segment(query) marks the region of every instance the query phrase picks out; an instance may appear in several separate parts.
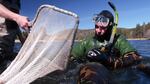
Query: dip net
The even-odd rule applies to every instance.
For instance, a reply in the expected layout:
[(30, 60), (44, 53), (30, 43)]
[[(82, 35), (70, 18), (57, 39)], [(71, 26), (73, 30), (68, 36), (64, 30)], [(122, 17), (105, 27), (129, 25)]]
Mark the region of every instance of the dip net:
[(76, 32), (76, 29), (77, 31), (79, 21), (78, 20), (78, 16), (75, 14), (71, 12), (58, 8), (54, 6), (46, 5), (42, 5), (38, 10), (36, 16), (33, 21), (33, 25), (30, 33), (24, 44), (18, 54), (14, 60), (10, 65), (0, 76), (0, 80), (2, 80), (7, 84), (28, 84), (38, 78), (41, 77), (45, 76), (47, 74), (56, 70), (63, 70), (66, 68), (68, 60)]

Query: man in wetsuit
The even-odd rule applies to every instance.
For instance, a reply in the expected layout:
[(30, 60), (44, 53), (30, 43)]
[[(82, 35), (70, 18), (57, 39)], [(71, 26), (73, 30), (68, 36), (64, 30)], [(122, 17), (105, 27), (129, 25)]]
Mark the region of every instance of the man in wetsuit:
[[(124, 67), (139, 63), (142, 59), (142, 58), (137, 52), (130, 44), (122, 34), (120, 34), (116, 33), (112, 43), (109, 42), (112, 34), (112, 30), (114, 25), (115, 25), (114, 21), (114, 17), (111, 12), (110, 12), (107, 10), (103, 10), (95, 17), (93, 19), (95, 23), (95, 35), (92, 37), (88, 37), (75, 45), (74, 46), (71, 53), (71, 58), (73, 61), (74, 62), (78, 64), (78, 63), (85, 64), (85, 66), (81, 67), (78, 74), (78, 84), (107, 84), (109, 79), (107, 79), (108, 77), (106, 76), (109, 74), (104, 72), (106, 71), (102, 71), (104, 68), (111, 69), (123, 68)], [(96, 64), (90, 64), (92, 61), (92, 63), (94, 62)], [(96, 63), (103, 64), (101, 65), (96, 65), (98, 64)], [(103, 65), (106, 67), (102, 67), (102, 65)]]
[(119, 68), (131, 65), (135, 63), (140, 61), (142, 58), (137, 52), (130, 44), (122, 34), (117, 34), (116, 33), (113, 41), (114, 42), (110, 44), (109, 42), (111, 35), (114, 24), (114, 17), (112, 13), (107, 10), (102, 10), (95, 18), (94, 16), (95, 28), (95, 35), (92, 37), (88, 37), (80, 42), (75, 46), (73, 47), (72, 52), (72, 56), (71, 58), (78, 61), (79, 62), (98, 62), (104, 65), (105, 67), (113, 69)]

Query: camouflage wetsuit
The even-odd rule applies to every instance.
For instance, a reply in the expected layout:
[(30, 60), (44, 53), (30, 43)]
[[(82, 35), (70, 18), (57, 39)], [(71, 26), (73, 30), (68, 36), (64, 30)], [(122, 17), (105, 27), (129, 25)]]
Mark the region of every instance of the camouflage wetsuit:
[[(119, 34), (117, 34), (114, 41), (112, 49), (109, 51), (111, 52), (101, 53), (101, 56), (97, 56), (94, 60), (95, 61), (97, 61), (105, 65), (110, 67), (114, 67), (116, 68), (116, 64), (119, 60), (119, 65), (117, 67), (122, 67), (122, 64), (129, 65), (127, 64), (133, 63), (136, 59), (139, 60), (136, 58), (134, 60), (134, 56), (137, 57), (137, 56), (133, 55), (136, 54), (136, 51), (130, 44), (123, 35)], [(109, 41), (105, 40), (102, 42), (101, 42), (94, 37), (90, 37), (78, 43), (73, 47), (71, 55), (72, 55), (72, 58), (81, 62), (82, 60), (82, 62), (87, 60), (88, 58), (88, 56), (87, 56), (89, 52), (90, 51), (94, 49), (98, 49), (108, 44), (108, 42)], [(97, 53), (98, 50), (94, 50), (93, 52)], [(131, 56), (131, 59), (129, 57)], [(131, 60), (129, 61), (128, 59), (129, 59)], [(122, 63), (123, 62), (125, 63)]]

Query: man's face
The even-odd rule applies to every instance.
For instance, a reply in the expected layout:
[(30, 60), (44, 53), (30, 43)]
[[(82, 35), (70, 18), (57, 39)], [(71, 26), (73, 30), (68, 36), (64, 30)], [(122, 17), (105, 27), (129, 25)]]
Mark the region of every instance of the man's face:
[(96, 18), (95, 21), (95, 31), (96, 35), (100, 36), (105, 34), (105, 32), (106, 32), (109, 25), (109, 18), (102, 16), (100, 16)]
[(98, 21), (98, 23), (96, 23), (95, 30), (96, 35), (100, 36), (104, 35), (107, 30), (107, 26), (105, 26), (101, 25)]

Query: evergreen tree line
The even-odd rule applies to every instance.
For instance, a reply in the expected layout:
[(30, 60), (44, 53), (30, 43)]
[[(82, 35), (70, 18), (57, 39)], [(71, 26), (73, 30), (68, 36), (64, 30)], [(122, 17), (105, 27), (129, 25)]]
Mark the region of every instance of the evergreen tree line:
[(118, 28), (118, 32), (121, 33), (122, 33), (128, 38), (150, 38), (150, 23), (145, 24), (144, 22), (142, 25), (138, 24), (137, 23), (136, 28), (128, 29), (126, 29)]

